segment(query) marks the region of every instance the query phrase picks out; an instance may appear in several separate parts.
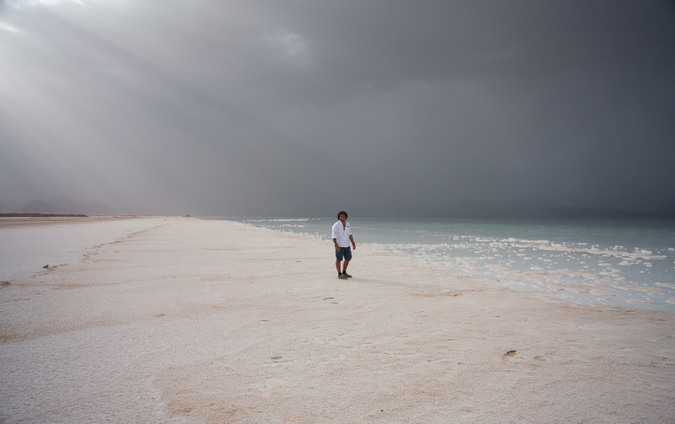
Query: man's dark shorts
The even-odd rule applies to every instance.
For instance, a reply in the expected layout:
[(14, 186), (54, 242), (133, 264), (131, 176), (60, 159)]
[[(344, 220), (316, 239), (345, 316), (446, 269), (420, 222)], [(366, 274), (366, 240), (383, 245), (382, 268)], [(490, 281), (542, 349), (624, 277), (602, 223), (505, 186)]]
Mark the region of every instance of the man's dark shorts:
[(340, 261), (344, 260), (349, 261), (352, 259), (351, 248), (349, 247), (340, 247), (339, 251), (335, 250), (336, 258), (339, 262)]

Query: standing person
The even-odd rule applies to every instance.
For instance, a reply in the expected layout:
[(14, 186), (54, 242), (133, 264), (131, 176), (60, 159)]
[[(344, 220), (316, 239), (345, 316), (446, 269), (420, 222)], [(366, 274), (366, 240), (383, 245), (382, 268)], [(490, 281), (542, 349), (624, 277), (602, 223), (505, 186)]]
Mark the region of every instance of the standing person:
[[(353, 277), (347, 273), (347, 268), (352, 257), (350, 245), (355, 249), (356, 247), (351, 231), (350, 224), (345, 220), (349, 217), (346, 211), (340, 211), (337, 216), (338, 220), (332, 227), (332, 238), (335, 247), (336, 263), (336, 267), (339, 279), (345, 279)], [(340, 265), (344, 258), (343, 266)]]

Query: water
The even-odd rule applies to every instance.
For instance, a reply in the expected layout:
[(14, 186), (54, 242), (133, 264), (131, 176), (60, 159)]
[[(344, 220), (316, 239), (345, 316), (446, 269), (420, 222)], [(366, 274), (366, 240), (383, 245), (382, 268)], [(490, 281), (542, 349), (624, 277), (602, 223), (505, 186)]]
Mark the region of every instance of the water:
[[(446, 272), (448, 285), (453, 275), (481, 277), (515, 290), (541, 290), (550, 292), (572, 303), (587, 305), (603, 305), (625, 309), (655, 309), (675, 312), (675, 221), (657, 220), (531, 220), (356, 218), (350, 220), (357, 243), (377, 243), (381, 254), (408, 254), (412, 263)], [(236, 221), (256, 226), (329, 240), (331, 226), (336, 220), (329, 218), (307, 218), (287, 219), (265, 218), (240, 218)]]

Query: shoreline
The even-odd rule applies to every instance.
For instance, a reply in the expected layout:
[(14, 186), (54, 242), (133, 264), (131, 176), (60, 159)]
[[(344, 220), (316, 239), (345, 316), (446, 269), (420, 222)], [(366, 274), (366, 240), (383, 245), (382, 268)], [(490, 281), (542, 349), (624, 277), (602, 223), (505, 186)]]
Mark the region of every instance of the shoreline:
[(69, 214), (45, 214), (17, 216), (2, 216), (7, 214), (2, 214), (0, 217), (0, 228), (23, 226), (48, 225), (53, 224), (74, 224), (86, 222), (94, 222), (118, 220), (143, 219), (152, 217), (147, 217), (131, 215), (116, 216)]
[[(514, 221), (432, 220), (417, 224), (415, 220), (399, 219), (364, 220), (359, 221), (359, 240), (381, 243), (383, 254), (408, 252), (410, 262), (444, 271), (450, 280), (458, 276), (485, 278), (517, 291), (544, 290), (574, 305), (613, 307), (624, 310), (637, 309), (663, 310), (675, 313), (675, 287), (673, 283), (672, 264), (675, 259), (672, 246), (673, 227), (663, 228), (651, 221), (645, 226), (638, 222), (622, 223), (617, 227), (604, 221), (586, 229), (587, 222), (580, 226), (573, 220), (553, 221), (546, 225), (539, 221)], [(329, 219), (270, 219), (241, 219), (237, 221), (275, 230), (326, 239), (324, 228), (333, 224)], [(643, 238), (637, 239), (634, 234), (642, 234)]]
[[(379, 255), (373, 245), (359, 244), (349, 271), (355, 277), (345, 282), (334, 277), (334, 259), (321, 241), (232, 222), (173, 217), (134, 221), (143, 227), (124, 234), (124, 221), (119, 221), (120, 235), (83, 251), (81, 260), (23, 277), (0, 289), (0, 381), (0, 421), (7, 422), (140, 422), (194, 423), (237, 422), (668, 422), (675, 414), (675, 316), (670, 312), (642, 310), (629, 311), (569, 305), (542, 292), (517, 292), (469, 277), (450, 280), (429, 269), (416, 267), (400, 257)], [(72, 222), (70, 230), (89, 231), (88, 227)]]

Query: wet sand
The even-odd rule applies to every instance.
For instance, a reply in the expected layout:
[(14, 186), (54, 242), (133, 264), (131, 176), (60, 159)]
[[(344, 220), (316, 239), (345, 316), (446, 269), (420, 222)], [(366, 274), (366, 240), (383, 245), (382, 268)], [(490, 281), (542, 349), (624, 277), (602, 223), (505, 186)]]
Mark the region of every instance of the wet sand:
[[(349, 269), (354, 278), (346, 281), (336, 279), (332, 243), (248, 227), (237, 223), (184, 218), (140, 218), (133, 233), (124, 232), (125, 221), (120, 221), (120, 237), (111, 237), (110, 242), (84, 248), (78, 260), (16, 278), (0, 288), (0, 422), (19, 423), (109, 422), (114, 423), (477, 423), (666, 423), (675, 418), (675, 318), (666, 312), (568, 306), (543, 292), (512, 292), (486, 280), (454, 277), (411, 265), (405, 257), (381, 256), (376, 245), (359, 244)], [(95, 227), (74, 222), (71, 231), (95, 231)], [(50, 238), (50, 226), (44, 226), (44, 238)]]

